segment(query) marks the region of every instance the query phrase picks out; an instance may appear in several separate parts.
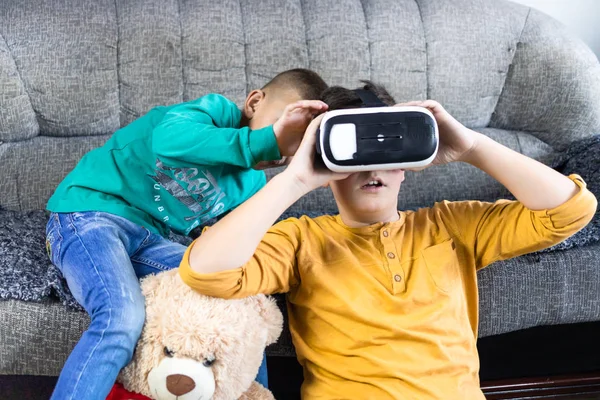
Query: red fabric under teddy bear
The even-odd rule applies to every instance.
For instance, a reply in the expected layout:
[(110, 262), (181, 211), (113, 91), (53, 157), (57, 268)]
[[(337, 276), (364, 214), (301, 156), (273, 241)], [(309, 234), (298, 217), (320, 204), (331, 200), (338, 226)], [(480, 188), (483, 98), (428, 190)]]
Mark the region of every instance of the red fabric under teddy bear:
[(127, 391), (120, 383), (116, 383), (113, 387), (106, 400), (153, 400), (148, 397), (143, 395)]

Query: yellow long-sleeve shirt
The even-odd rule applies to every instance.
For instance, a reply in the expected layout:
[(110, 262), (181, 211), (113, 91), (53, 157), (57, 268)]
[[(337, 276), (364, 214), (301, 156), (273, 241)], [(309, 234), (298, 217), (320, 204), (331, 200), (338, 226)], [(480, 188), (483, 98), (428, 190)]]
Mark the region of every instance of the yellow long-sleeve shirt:
[(560, 242), (586, 225), (594, 214), (598, 202), (579, 177), (570, 176), (581, 189), (572, 199), (552, 210), (530, 211), (517, 201), (479, 202), (440, 202), (431, 208), (399, 213), (399, 220), (392, 223), (381, 223), (358, 229), (347, 227), (339, 216), (291, 219), (278, 223), (266, 234), (251, 260), (242, 268), (211, 274), (198, 274), (190, 269), (188, 248), (179, 272), (186, 283), (203, 294), (226, 298), (243, 297), (259, 293), (287, 292), (290, 328), (299, 361), (304, 369), (303, 399), (483, 399), (478, 377), (479, 363), (476, 347), (478, 312), (477, 270), (491, 263), (541, 249)]

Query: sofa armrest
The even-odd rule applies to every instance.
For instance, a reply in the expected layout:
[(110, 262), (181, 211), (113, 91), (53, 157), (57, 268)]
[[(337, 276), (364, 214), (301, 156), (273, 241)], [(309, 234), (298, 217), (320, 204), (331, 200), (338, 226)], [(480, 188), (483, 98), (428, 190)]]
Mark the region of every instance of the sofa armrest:
[(561, 23), (534, 9), (530, 9), (526, 20), (501, 94), (490, 122), (490, 127), (513, 130), (529, 131), (540, 139), (549, 144), (556, 150), (563, 150), (573, 141), (600, 132), (600, 63), (592, 51), (579, 39), (570, 33)]

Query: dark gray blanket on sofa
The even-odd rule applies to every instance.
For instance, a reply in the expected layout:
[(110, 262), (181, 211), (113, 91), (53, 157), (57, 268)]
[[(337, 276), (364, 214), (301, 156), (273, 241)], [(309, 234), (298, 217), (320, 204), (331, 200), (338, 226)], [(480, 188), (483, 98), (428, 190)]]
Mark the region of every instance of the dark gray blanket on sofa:
[[(60, 272), (50, 262), (45, 251), (45, 225), (49, 214), (43, 211), (21, 212), (5, 210), (0, 210), (0, 299), (17, 299), (27, 301), (38, 301), (50, 296), (56, 297), (69, 308), (81, 308), (72, 296)], [(578, 173), (586, 180), (589, 189), (599, 198), (600, 195), (600, 135), (575, 143), (553, 167), (565, 174)], [(565, 241), (541, 252), (561, 251), (574, 247), (583, 246), (600, 241), (600, 219), (598, 210), (593, 221), (581, 231)], [(287, 212), (280, 219), (304, 215), (315, 217), (316, 213)], [(190, 242), (189, 238), (173, 236), (172, 239), (186, 244)]]

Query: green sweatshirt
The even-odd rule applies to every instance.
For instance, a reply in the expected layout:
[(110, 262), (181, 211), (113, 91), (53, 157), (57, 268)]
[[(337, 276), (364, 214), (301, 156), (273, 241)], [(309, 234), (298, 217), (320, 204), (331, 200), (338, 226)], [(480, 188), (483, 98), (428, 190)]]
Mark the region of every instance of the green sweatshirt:
[(210, 94), (193, 101), (166, 107), (156, 107), (147, 114), (116, 132), (105, 145), (86, 154), (70, 174), (66, 176), (48, 202), (47, 209), (53, 212), (71, 212), (100, 211), (118, 215), (163, 236), (167, 236), (170, 229), (186, 235), (197, 226), (239, 205), (265, 185), (266, 178), (263, 172), (250, 169), (260, 161), (278, 160), (280, 156), (272, 126), (252, 131), (247, 127), (240, 127), (242, 114), (234, 103), (219, 94)]

